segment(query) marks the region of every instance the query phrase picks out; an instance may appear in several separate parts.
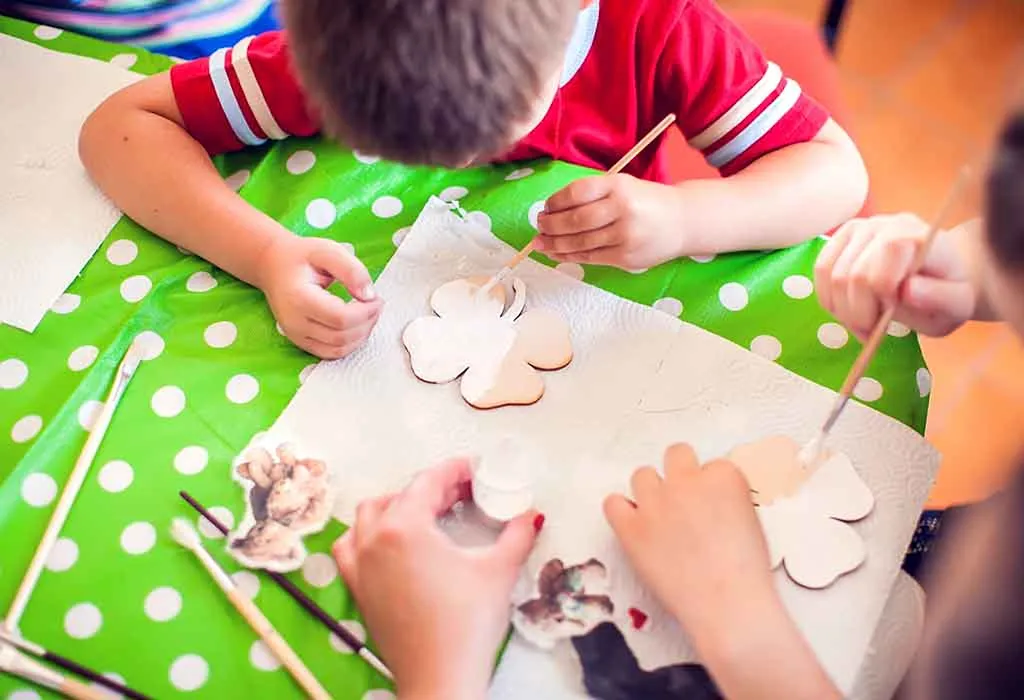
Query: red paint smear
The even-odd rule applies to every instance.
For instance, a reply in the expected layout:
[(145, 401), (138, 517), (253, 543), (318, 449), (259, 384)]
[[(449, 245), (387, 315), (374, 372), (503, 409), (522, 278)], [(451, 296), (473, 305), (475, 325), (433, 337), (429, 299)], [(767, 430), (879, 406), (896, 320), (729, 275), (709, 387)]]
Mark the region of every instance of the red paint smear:
[(630, 608), (628, 612), (633, 624), (634, 628), (638, 630), (642, 629), (650, 617), (640, 610), (635, 608)]

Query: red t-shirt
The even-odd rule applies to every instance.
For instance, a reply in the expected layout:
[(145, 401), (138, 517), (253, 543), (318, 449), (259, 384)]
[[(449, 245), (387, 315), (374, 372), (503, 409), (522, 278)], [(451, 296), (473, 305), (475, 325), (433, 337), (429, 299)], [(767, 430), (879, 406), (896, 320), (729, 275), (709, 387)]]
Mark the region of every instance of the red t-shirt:
[[(768, 62), (755, 44), (709, 0), (596, 0), (581, 10), (566, 57), (560, 87), (543, 121), (501, 160), (519, 160), (548, 157), (603, 170), (610, 167), (668, 113), (675, 113), (684, 136), (724, 175), (735, 173), (767, 153), (814, 138), (829, 116), (773, 63)], [(319, 120), (307, 102), (291, 66), (286, 32), (272, 32), (245, 39), (233, 48), (171, 68), (172, 89), (188, 130), (212, 155), (291, 136), (311, 136), (320, 130)], [(637, 157), (626, 170), (632, 175), (655, 181), (667, 181), (667, 157), (663, 140)]]

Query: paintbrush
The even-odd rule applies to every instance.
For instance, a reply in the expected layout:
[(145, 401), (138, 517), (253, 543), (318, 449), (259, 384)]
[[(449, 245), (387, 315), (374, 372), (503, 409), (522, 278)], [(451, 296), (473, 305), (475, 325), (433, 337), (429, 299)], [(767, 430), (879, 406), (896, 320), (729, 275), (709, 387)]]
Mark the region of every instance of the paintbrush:
[[(885, 308), (849, 372), (844, 382), (829, 414), (815, 437), (800, 450), (799, 459), (805, 467), (812, 467), (821, 459), (827, 438), (848, 403), (858, 383), (863, 376), (886, 334), (896, 311), (896, 303), (889, 303)], [(968, 167), (964, 167), (941, 205), (937, 214), (917, 248), (916, 254), (910, 265), (907, 279), (914, 277), (920, 270), (931, 247), (943, 223), (953, 206), (959, 199), (970, 181), (971, 171)]]
[(12, 633), (16, 633), (18, 624), (53, 546), (90, 469), (116, 409), (143, 356), (144, 350), (140, 342), (132, 342), (119, 366), (108, 394), (96, 421), (74, 466), (32, 559), (7, 612), (1, 628)]
[[(355, 653), (388, 680), (394, 680), (393, 675), (384, 663), (359, 639), (319, 606), (291, 581), (283, 575), (276, 572), (266, 571), (265, 573), (302, 607), (324, 625)], [(229, 534), (229, 528), (222, 523), (210, 512), (184, 490), (178, 494), (194, 509), (214, 527), (225, 536)]]
[(275, 656), (285, 667), (308, 696), (314, 700), (330, 700), (330, 696), (305, 665), (300, 658), (281, 636), (262, 612), (237, 586), (234, 582), (220, 567), (203, 546), (198, 533), (187, 520), (175, 517), (170, 533), (179, 544), (193, 552), (229, 600)]
[(102, 685), (123, 696), (138, 700), (149, 700), (146, 696), (73, 661), (67, 658), (51, 652), (39, 645), (24, 639), (0, 630), (0, 644), (5, 643), (18, 648), (40, 659), (54, 664), (81, 677)]
[(52, 690), (75, 700), (107, 700), (109, 696), (95, 688), (89, 686), (46, 667), (25, 655), (13, 646), (0, 642), (0, 671), (23, 679), (36, 685)]
[[(639, 141), (616, 163), (607, 171), (607, 175), (615, 175), (622, 171), (638, 155), (644, 150), (670, 126), (676, 121), (676, 114), (668, 114), (659, 124), (654, 127)], [(478, 296), (486, 295), (497, 285), (503, 282), (519, 264), (523, 262), (534, 250), (536, 245), (536, 236), (521, 250), (514, 255), (505, 266), (481, 287), (477, 291)]]

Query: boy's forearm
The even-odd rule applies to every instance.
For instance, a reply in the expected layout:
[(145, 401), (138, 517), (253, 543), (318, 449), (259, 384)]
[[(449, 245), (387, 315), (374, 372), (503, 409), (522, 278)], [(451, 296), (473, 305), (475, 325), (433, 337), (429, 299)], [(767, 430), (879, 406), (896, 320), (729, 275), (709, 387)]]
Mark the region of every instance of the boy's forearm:
[(276, 222), (241, 199), (222, 179), (204, 150), (175, 122), (160, 115), (141, 110), (102, 107), (88, 119), (81, 136), (80, 151), (85, 166), (100, 188), (131, 218), (163, 238), (196, 254), (246, 282), (260, 286), (260, 255), (277, 237), (288, 234)]
[(862, 161), (854, 145), (839, 127), (830, 121), (814, 141), (791, 146), (763, 157), (736, 175), (718, 180), (695, 180), (679, 183), (679, 212), (689, 239), (683, 243), (685, 254), (706, 254), (746, 250), (766, 250), (790, 246), (827, 232), (853, 216), (861, 209), (867, 193), (867, 175)]

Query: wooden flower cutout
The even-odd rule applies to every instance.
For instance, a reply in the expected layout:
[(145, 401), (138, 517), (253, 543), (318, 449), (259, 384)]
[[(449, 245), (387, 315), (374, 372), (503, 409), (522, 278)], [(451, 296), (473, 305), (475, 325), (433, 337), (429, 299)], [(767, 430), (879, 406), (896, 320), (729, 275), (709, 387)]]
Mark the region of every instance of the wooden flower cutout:
[(519, 632), (530, 642), (543, 648), (551, 648), (558, 640), (585, 634), (601, 623), (609, 620), (614, 612), (614, 605), (608, 594), (608, 576), (606, 566), (597, 559), (592, 558), (583, 563), (568, 567), (559, 559), (553, 559), (547, 562), (538, 574), (534, 596), (514, 608), (513, 622)]
[(461, 377), (460, 390), (465, 401), (476, 408), (484, 409), (510, 405), (527, 405), (537, 402), (544, 393), (544, 383), (537, 370), (556, 370), (565, 367), (573, 359), (568, 325), (560, 315), (549, 309), (531, 309), (524, 312), (526, 291), (524, 283), (518, 279), (512, 281), (513, 297), (506, 309), (506, 292), (500, 285), (485, 295), (476, 294), (487, 278), (472, 278), (452, 281), (440, 287), (431, 295), (430, 304), (436, 315), (417, 318), (408, 325), (403, 334), (403, 342), (409, 353), (413, 372), (422, 381), (438, 384), (448, 383)]
[(784, 564), (786, 572), (797, 583), (811, 589), (824, 588), (861, 565), (866, 555), (863, 539), (848, 523), (865, 518), (874, 507), (874, 497), (853, 466), (849, 458), (842, 453), (830, 453), (812, 469), (804, 468), (799, 459), (799, 445), (788, 438), (774, 437), (735, 449), (729, 456), (747, 476), (759, 519), (767, 541), (772, 569)]

